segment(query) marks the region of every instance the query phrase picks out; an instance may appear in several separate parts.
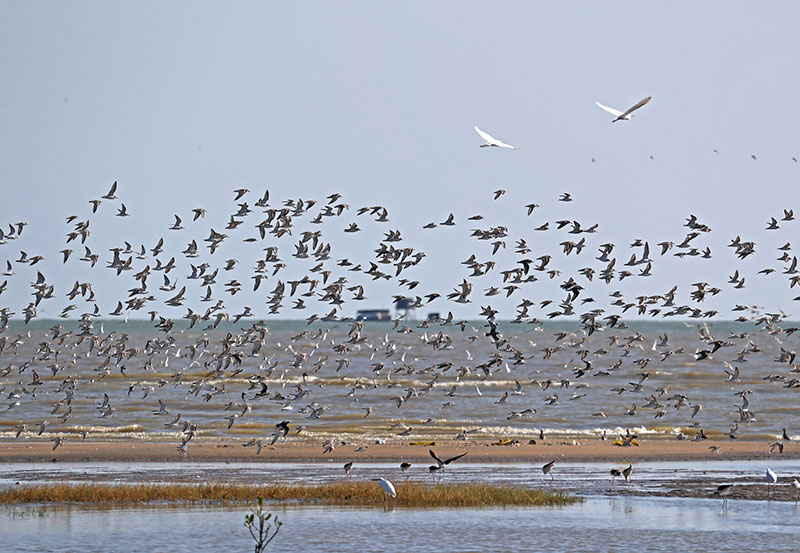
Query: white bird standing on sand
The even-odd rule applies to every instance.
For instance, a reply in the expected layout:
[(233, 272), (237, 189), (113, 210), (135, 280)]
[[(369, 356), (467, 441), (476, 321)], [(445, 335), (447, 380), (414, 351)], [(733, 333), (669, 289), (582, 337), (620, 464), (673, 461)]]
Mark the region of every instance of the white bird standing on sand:
[(604, 105), (596, 101), (596, 105), (607, 112), (615, 116), (615, 119), (611, 122), (615, 122), (621, 120), (630, 120), (632, 113), (636, 110), (644, 106), (650, 101), (652, 97), (648, 96), (626, 111), (622, 112), (618, 110)]
[(511, 149), (518, 150), (519, 148), (512, 146), (501, 141), (493, 137), (487, 133), (483, 131), (476, 126), (474, 126), (474, 129), (485, 142), (485, 144), (482, 144), (478, 147), (499, 147)]
[(778, 478), (775, 472), (768, 468), (767, 467), (766, 474), (766, 478), (768, 485), (768, 499), (771, 495), (772, 485), (777, 483)]
[(397, 498), (397, 493), (395, 488), (393, 484), (389, 481), (380, 477), (372, 480), (379, 483), (383, 493), (384, 503), (387, 495), (393, 498)]

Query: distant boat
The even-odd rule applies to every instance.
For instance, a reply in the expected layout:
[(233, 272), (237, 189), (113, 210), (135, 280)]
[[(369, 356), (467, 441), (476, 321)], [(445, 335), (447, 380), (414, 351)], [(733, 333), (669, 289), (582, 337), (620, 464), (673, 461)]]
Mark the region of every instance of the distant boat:
[(356, 314), (356, 319), (363, 321), (390, 321), (391, 319), (390, 311), (387, 309), (369, 309), (367, 310), (358, 310)]

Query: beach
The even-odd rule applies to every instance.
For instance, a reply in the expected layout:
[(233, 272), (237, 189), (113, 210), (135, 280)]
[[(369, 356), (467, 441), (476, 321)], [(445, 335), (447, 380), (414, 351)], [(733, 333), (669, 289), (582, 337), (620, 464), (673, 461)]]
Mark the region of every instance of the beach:
[[(50, 441), (27, 440), (18, 442), (0, 441), (0, 463), (39, 462), (77, 462), (122, 461), (141, 462), (150, 461), (188, 463), (195, 461), (307, 462), (357, 461), (372, 462), (431, 462), (428, 450), (432, 448), (443, 458), (468, 452), (458, 463), (501, 463), (546, 462), (555, 459), (572, 462), (619, 462), (658, 461), (789, 459), (800, 459), (800, 448), (788, 443), (782, 453), (770, 453), (770, 443), (758, 441), (735, 441), (641, 440), (639, 446), (614, 446), (612, 441), (590, 440), (546, 440), (531, 444), (524, 443), (517, 446), (495, 445), (497, 441), (482, 440), (466, 441), (435, 441), (435, 445), (413, 445), (398, 441), (376, 444), (362, 442), (341, 446), (326, 455), (319, 444), (286, 442), (264, 447), (259, 455), (254, 448), (244, 448), (241, 442), (222, 441), (193, 443), (185, 459), (178, 453), (174, 444), (163, 442), (106, 441), (66, 442), (54, 452)], [(719, 447), (716, 454), (710, 447)]]

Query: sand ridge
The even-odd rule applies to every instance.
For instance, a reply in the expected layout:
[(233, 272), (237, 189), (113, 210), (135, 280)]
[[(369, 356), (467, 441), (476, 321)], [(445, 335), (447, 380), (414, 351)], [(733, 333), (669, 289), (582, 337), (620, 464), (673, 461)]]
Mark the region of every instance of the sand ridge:
[[(259, 455), (254, 447), (243, 447), (242, 442), (198, 442), (189, 444), (187, 458), (182, 457), (173, 443), (163, 442), (103, 441), (66, 442), (54, 451), (51, 442), (33, 440), (0, 442), (0, 463), (25, 462), (167, 461), (182, 462), (205, 461), (302, 462), (322, 462), (350, 460), (373, 462), (432, 462), (427, 451), (432, 447), (442, 457), (457, 455), (466, 451), (468, 455), (458, 462), (485, 463), (539, 463), (556, 459), (562, 462), (626, 461), (733, 460), (779, 458), (800, 459), (800, 447), (788, 442), (783, 453), (770, 453), (770, 443), (759, 441), (690, 441), (644, 440), (637, 446), (619, 447), (608, 441), (593, 440), (579, 441), (552, 439), (516, 446), (492, 445), (498, 443), (486, 440), (454, 441), (437, 441), (435, 447), (426, 444), (414, 445), (400, 441), (377, 444), (366, 441), (345, 445), (337, 445), (333, 452), (324, 455), (322, 445), (313, 443), (287, 442), (264, 447)], [(716, 446), (718, 453), (711, 449)]]

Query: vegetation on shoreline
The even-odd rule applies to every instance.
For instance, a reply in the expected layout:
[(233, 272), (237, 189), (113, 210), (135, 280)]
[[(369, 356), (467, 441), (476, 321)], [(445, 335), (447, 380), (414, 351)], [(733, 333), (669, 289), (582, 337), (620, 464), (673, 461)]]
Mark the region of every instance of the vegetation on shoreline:
[[(350, 482), (301, 486), (280, 484), (248, 485), (217, 483), (195, 485), (187, 484), (107, 484), (103, 483), (20, 485), (0, 490), (0, 504), (47, 503), (127, 504), (138, 504), (150, 502), (252, 502), (261, 497), (265, 501), (278, 501), (335, 505), (380, 506), (384, 504), (383, 491), (374, 482)], [(445, 485), (429, 485), (418, 483), (398, 483), (397, 498), (391, 500), (391, 505), (399, 507), (469, 507), (492, 506), (544, 506), (573, 504), (581, 499), (558, 492), (481, 484)]]

